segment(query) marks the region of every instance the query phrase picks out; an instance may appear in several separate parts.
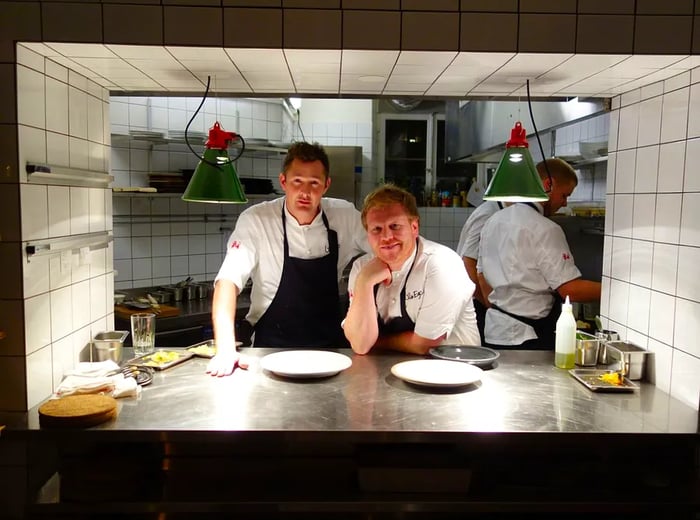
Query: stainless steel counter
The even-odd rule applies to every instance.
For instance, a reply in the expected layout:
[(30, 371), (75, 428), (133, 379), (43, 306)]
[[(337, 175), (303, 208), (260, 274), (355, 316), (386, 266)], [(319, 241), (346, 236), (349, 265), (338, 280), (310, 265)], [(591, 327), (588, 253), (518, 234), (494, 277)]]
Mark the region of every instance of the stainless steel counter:
[[(445, 390), (412, 386), (393, 376), (389, 370), (394, 363), (416, 357), (394, 353), (353, 356), (350, 350), (337, 350), (352, 357), (352, 366), (334, 377), (312, 380), (284, 379), (261, 370), (260, 359), (273, 349), (242, 349), (250, 362), (249, 370), (236, 370), (231, 377), (213, 378), (204, 373), (207, 360), (196, 358), (163, 372), (157, 372), (152, 384), (144, 388), (140, 399), (119, 399), (119, 418), (93, 430), (172, 433), (197, 432), (371, 432), (384, 436), (414, 438), (447, 433), (480, 432), (552, 432), (694, 434), (698, 433), (698, 412), (648, 383), (640, 383), (641, 388), (633, 393), (593, 393), (572, 378), (568, 373), (553, 366), (553, 353), (537, 351), (503, 351), (494, 369), (484, 371), (481, 382), (464, 388)], [(28, 430), (39, 429), (36, 407), (28, 414)]]
[(567, 373), (552, 366), (552, 352), (503, 351), (497, 367), (484, 372), (479, 384), (451, 391), (414, 387), (390, 375), (392, 364), (413, 357), (396, 353), (354, 356), (351, 368), (335, 376), (316, 380), (286, 380), (260, 370), (260, 360), (270, 349), (243, 349), (252, 366), (223, 379), (205, 375), (206, 359), (195, 359), (158, 374), (138, 399), (121, 399), (118, 419), (88, 430), (40, 430), (35, 409), (28, 414), (28, 425), (8, 427), (2, 437), (26, 440), (34, 459), (45, 462), (26, 469), (32, 480), (41, 484), (27, 510), (38, 517), (93, 517), (99, 514), (185, 514), (188, 519), (223, 514), (233, 517), (269, 519), (332, 518), (388, 520), (438, 518), (452, 519), (475, 513), (480, 518), (521, 518), (522, 512), (550, 518), (568, 518), (572, 511), (589, 512), (581, 519), (614, 517), (634, 520), (695, 519), (700, 507), (698, 412), (648, 384), (631, 394), (598, 394), (590, 392)]

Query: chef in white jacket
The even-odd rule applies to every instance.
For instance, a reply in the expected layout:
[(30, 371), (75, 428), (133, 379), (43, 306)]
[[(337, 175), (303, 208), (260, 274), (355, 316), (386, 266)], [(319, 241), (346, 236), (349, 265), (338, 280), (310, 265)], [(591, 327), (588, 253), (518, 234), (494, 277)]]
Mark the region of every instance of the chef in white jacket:
[(578, 181), (575, 172), (569, 164), (557, 158), (550, 158), (536, 166), (549, 197), (545, 203), (515, 203), (490, 217), (482, 229), (477, 266), (482, 292), (487, 295), (490, 305), (486, 315), (485, 329), (486, 345), (497, 348), (553, 349), (556, 321), (561, 310), (561, 301), (567, 296), (576, 303), (600, 299), (601, 286), (599, 282), (582, 279), (561, 227), (548, 217), (566, 204)]
[(345, 342), (342, 330), (338, 283), (344, 269), (353, 258), (369, 249), (358, 211), (349, 201), (322, 197), (330, 185), (328, 156), (320, 145), (300, 142), (289, 148), (279, 179), (285, 197), (253, 205), (242, 213), (228, 242), (226, 257), (216, 278), (212, 314), (217, 351), (207, 370), (212, 376), (230, 375), (240, 360), (235, 347), (235, 318), (237, 297), (248, 281), (252, 277), (250, 307), (246, 319), (254, 327), (254, 346), (273, 347), (339, 347)]
[(486, 295), (482, 294), (478, 281), (477, 270), (477, 264), (481, 232), (487, 220), (499, 210), (504, 208), (506, 203), (498, 201), (484, 201), (471, 213), (462, 228), (457, 248), (457, 252), (462, 258), (467, 273), (476, 286), (473, 299), (481, 342), (485, 343), (484, 330), (486, 312), (489, 304)]
[(356, 354), (366, 354), (373, 348), (383, 348), (425, 355), (430, 348), (444, 343), (478, 345), (479, 339), (472, 299), (474, 285), (467, 275), (460, 257), (452, 249), (419, 236), (419, 217), (415, 199), (409, 192), (392, 185), (386, 185), (376, 189), (366, 197), (361, 217), (373, 252), (358, 259), (353, 264), (349, 279), (350, 306), (343, 324), (345, 334)]

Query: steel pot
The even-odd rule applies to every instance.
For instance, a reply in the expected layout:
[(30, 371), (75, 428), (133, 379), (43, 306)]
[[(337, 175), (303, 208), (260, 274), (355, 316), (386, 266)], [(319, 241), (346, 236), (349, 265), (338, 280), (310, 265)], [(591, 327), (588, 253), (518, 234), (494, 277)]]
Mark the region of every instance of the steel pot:
[(189, 284), (182, 287), (183, 291), (183, 299), (186, 300), (193, 300), (197, 299), (197, 288), (195, 284)]
[(171, 298), (173, 302), (178, 302), (182, 301), (184, 296), (182, 287), (172, 286), (168, 286), (163, 288), (163, 290), (171, 294)]
[(203, 283), (197, 283), (199, 284), (195, 284), (197, 288), (197, 298), (200, 299), (208, 298), (210, 289), (209, 284)]

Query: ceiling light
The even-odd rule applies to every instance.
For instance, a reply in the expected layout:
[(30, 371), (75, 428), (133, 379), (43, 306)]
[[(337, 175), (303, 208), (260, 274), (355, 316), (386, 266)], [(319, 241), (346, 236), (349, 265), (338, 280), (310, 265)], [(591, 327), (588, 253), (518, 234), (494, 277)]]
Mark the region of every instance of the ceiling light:
[(525, 130), (519, 120), (511, 131), (511, 136), (506, 145), (506, 150), (489, 185), (484, 194), (483, 199), (487, 200), (511, 202), (524, 202), (547, 201), (548, 197), (529, 151)]

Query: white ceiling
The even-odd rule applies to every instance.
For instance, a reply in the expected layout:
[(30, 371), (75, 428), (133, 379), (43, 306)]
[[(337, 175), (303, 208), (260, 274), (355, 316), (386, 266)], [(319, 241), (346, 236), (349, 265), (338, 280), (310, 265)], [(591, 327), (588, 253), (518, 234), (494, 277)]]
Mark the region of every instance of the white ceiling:
[(250, 95), (256, 94), (343, 97), (410, 96), (473, 98), (480, 97), (517, 97), (526, 95), (525, 83), (529, 79), (531, 95), (538, 97), (608, 97), (665, 79), (700, 65), (700, 56), (676, 55), (596, 55), (355, 50), (253, 49), (230, 48), (169, 47), (60, 43), (21, 43), (27, 47), (91, 79), (114, 92), (151, 92), (190, 93), (203, 91), (207, 81), (207, 76), (211, 76), (211, 90), (219, 94)]

